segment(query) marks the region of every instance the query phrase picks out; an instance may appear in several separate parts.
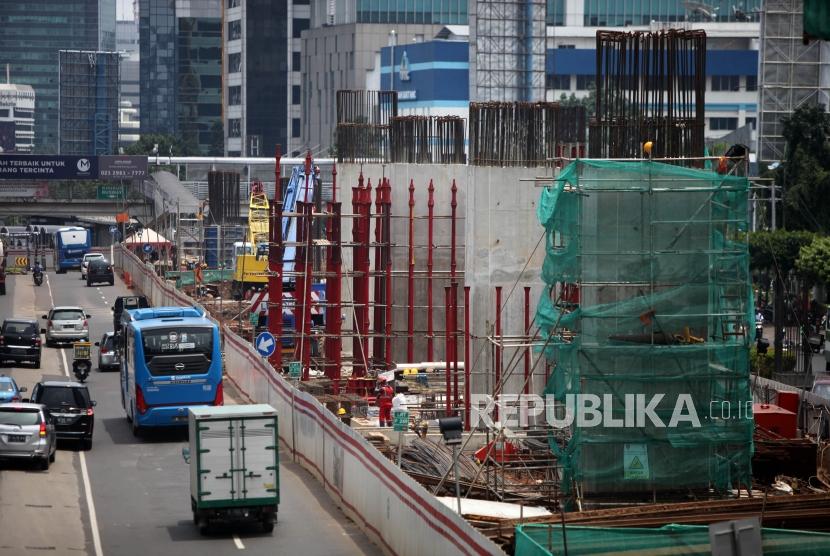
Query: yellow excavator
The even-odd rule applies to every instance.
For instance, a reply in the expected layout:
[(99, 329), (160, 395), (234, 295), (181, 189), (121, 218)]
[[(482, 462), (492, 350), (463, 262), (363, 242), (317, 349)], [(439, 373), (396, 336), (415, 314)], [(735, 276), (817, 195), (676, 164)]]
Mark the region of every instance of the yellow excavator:
[(268, 233), (269, 203), (264, 186), (261, 181), (254, 181), (251, 185), (248, 220), (248, 231), (246, 241), (235, 243), (234, 275), (231, 287), (231, 292), (235, 299), (242, 299), (248, 291), (261, 289), (267, 285), (268, 279), (268, 250), (269, 242)]

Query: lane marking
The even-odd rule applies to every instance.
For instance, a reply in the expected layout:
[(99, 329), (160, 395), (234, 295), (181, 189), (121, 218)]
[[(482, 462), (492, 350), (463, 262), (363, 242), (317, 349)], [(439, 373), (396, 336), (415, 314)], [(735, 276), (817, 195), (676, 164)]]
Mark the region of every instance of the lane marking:
[(238, 535), (234, 534), (233, 537), (234, 542), (237, 548), (237, 549), (242, 550), (246, 549), (240, 538)]
[[(94, 502), (91, 489), (91, 484), (85, 459), (85, 452), (79, 452), (83, 484), (84, 484), (84, 491), (87, 502), (93, 538), (93, 543), (95, 556), (103, 556), (101, 541)], [(67, 377), (70, 377), (65, 351), (59, 348), (60, 353), (63, 365), (64, 373)], [(52, 306), (54, 306), (54, 299), (50, 281), (47, 274), (46, 281)]]

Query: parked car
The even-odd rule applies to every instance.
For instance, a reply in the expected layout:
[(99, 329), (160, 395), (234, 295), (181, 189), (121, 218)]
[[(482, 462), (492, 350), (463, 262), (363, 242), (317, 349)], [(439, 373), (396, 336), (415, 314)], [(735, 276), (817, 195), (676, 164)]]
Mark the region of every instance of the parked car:
[(120, 366), (120, 358), (115, 341), (115, 332), (106, 332), (100, 341), (94, 344), (99, 348), (98, 359), (98, 367), (99, 371), (110, 370), (114, 369), (118, 370)]
[(53, 307), (47, 315), (43, 315), (42, 318), (47, 320), (47, 327), (41, 331), (46, 337), (46, 345), (49, 346), (57, 343), (64, 342), (89, 341), (89, 330), (88, 319), (92, 317), (84, 311), (81, 307), (73, 306), (60, 306)]
[(94, 426), (94, 407), (97, 403), (91, 399), (86, 385), (78, 382), (67, 380), (47, 380), (37, 383), (32, 392), (31, 402), (42, 404), (48, 409), (55, 421), (56, 434), (58, 439), (74, 439), (81, 442), (85, 450), (91, 450)]
[(42, 470), (48, 470), (49, 464), (55, 460), (56, 448), (56, 434), (54, 422), (47, 408), (39, 404), (15, 402), (0, 405), (0, 458), (23, 458), (38, 461)]
[(22, 394), (28, 390), (24, 387), (19, 387), (14, 379), (14, 378), (4, 375), (0, 375), (0, 404), (4, 403), (17, 402), (22, 401)]
[(34, 364), (35, 368), (39, 368), (41, 361), (41, 340), (37, 321), (32, 319), (21, 319), (14, 318), (4, 320), (0, 332), (0, 361), (30, 362)]
[(112, 266), (107, 260), (93, 260), (88, 264), (86, 282), (88, 287), (92, 286), (95, 283), (100, 283), (104, 282), (114, 285), (114, 274)]
[(83, 256), (81, 267), (81, 279), (83, 280), (87, 278), (87, 272), (89, 265), (92, 261), (105, 261), (104, 255), (100, 253), (88, 253)]
[(816, 378), (810, 392), (820, 397), (830, 400), (830, 377), (820, 377)]
[(150, 304), (146, 296), (142, 295), (133, 295), (129, 296), (121, 296), (117, 297), (112, 308), (113, 316), (113, 330), (116, 335), (119, 333), (121, 325), (120, 324), (121, 316), (124, 310), (127, 310), (143, 308), (149, 308)]

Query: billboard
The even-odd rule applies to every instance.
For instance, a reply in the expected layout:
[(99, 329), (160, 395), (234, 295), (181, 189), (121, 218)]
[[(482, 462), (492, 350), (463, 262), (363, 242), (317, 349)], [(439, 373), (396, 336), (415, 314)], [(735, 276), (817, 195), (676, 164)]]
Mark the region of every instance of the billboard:
[(0, 154), (0, 179), (98, 179), (98, 157), (43, 155), (14, 155)]
[(115, 156), (102, 156), (98, 157), (99, 179), (104, 180), (117, 180), (143, 178), (147, 176), (148, 159), (147, 156), (135, 156), (117, 155)]

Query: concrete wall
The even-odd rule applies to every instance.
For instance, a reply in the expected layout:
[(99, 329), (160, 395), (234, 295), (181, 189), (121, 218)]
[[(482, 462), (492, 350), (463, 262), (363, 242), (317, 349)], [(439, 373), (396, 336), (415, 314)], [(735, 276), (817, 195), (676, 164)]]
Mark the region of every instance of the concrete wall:
[[(393, 341), (393, 356), (396, 362), (406, 362), (409, 180), (415, 184), (415, 362), (427, 360), (427, 283), (425, 278), (427, 257), (427, 213), (428, 185), (431, 178), (435, 188), (433, 315), (433, 328), (439, 336), (434, 339), (434, 359), (443, 360), (445, 352), (443, 333), (445, 326), (445, 286), (449, 284), (451, 235), (450, 206), (452, 181), (456, 180), (458, 205), (456, 225), (459, 321), (458, 329), (463, 332), (463, 285), (471, 286), (471, 332), (476, 338), (471, 344), (472, 391), (483, 393), (492, 389), (492, 345), (485, 338), (491, 333), (495, 315), (495, 286), (503, 286), (502, 330), (504, 335), (522, 335), (524, 328), (524, 286), (531, 286), (531, 320), (543, 287), (540, 276), (544, 253), (543, 228), (537, 222), (535, 212), (541, 190), (531, 180), (544, 172), (534, 168), (487, 168), (457, 165), (424, 165), (406, 164), (376, 165), (340, 164), (338, 168), (338, 198), (344, 203), (343, 214), (352, 214), (350, 187), (356, 186), (360, 172), (375, 185), (384, 175), (391, 180), (392, 202), (393, 270), (398, 272), (393, 276), (393, 329), (399, 333)], [(507, 349), (504, 355), (505, 375), (512, 370), (513, 378), (507, 381), (504, 392), (519, 393), (523, 380), (523, 365), (515, 349)], [(539, 392), (543, 386), (544, 365), (540, 362), (534, 371), (534, 384), (530, 391)], [(351, 218), (343, 218), (343, 241), (351, 241)], [(352, 270), (352, 249), (343, 249), (344, 269)], [(351, 279), (343, 287), (343, 302), (352, 300)], [(344, 326), (352, 325), (351, 308), (343, 308), (347, 316)], [(463, 343), (459, 343), (459, 360), (463, 360)], [(351, 340), (344, 340), (344, 349), (351, 349)]]

